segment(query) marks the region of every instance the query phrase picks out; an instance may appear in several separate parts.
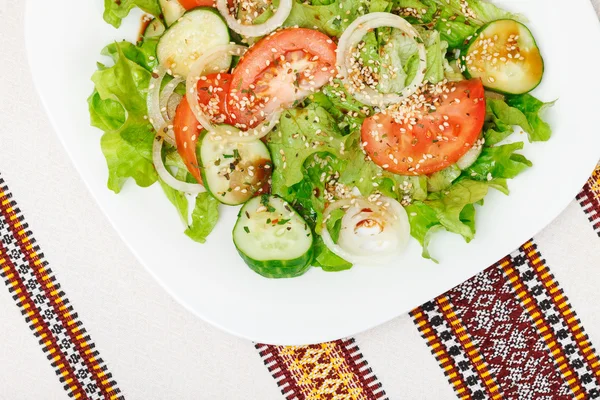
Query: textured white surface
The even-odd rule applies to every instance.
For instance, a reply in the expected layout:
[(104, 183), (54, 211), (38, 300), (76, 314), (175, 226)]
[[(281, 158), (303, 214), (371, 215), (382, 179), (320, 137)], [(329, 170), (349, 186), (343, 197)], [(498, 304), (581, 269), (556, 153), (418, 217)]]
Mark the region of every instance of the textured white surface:
[[(279, 390), (250, 342), (227, 335), (197, 319), (173, 301), (150, 276), (127, 249), (97, 207), (72, 165), (49, 124), (32, 85), (25, 57), (23, 41), (23, 2), (0, 1), (0, 129), (0, 171), (6, 179), (46, 256), (126, 397), (130, 399), (282, 399)], [(456, 398), (441, 371), (408, 317), (404, 316), (357, 337), (358, 344), (391, 398), (448, 399)], [(600, 343), (600, 316), (597, 312), (600, 295), (597, 290), (600, 283), (598, 240), (578, 205), (574, 203), (536, 239), (557, 278), (562, 284), (595, 344)], [(66, 394), (7, 291), (0, 288), (0, 399), (64, 399)], [(594, 0), (599, 10), (600, 0)]]

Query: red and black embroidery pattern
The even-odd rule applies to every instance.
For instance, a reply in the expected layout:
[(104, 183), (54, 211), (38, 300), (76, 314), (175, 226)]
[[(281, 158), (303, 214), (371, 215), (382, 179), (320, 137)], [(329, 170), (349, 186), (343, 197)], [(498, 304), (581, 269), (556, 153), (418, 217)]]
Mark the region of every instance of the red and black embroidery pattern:
[(120, 391), (86, 331), (58, 282), (40, 250), (3, 179), (0, 176), (0, 274), (33, 332), (69, 396), (76, 399), (100, 399), (113, 400), (123, 398)]
[(598, 234), (600, 237), (600, 163), (591, 176), (578, 196), (577, 199), (580, 203), (589, 219), (592, 224), (593, 228)]
[[(418, 308), (411, 313), (423, 336), (445, 371), (459, 398), (464, 399), (499, 399), (530, 400), (591, 399), (600, 398), (599, 361), (589, 340), (563, 292), (549, 270), (533, 242), (529, 242), (518, 250), (493, 266), (435, 300)], [(485, 366), (478, 369), (484, 374), (473, 375), (473, 366), (477, 363)], [(460, 332), (448, 328), (447, 321), (463, 328)], [(453, 362), (459, 367), (450, 374), (448, 366)], [(422, 321), (426, 319), (430, 321), (431, 330)]]

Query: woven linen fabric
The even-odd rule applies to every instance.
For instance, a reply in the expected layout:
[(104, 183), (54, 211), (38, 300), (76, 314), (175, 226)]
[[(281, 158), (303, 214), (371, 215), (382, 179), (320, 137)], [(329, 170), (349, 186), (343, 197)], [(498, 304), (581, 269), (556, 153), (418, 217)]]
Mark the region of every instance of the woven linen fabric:
[[(565, 293), (554, 278), (534, 241), (529, 241), (516, 251), (473, 278), (411, 312), (416, 326), (460, 399), (600, 399), (600, 361)], [(4, 179), (0, 175), (0, 275), (45, 354), (69, 397), (77, 399), (106, 399), (115, 400), (124, 398), (69, 301), (45, 259)], [(257, 343), (255, 347), (287, 400), (321, 399), (374, 400), (386, 398), (386, 391), (353, 339), (349, 338), (332, 342), (306, 346), (275, 346)], [(600, 167), (597, 167), (577, 198), (593, 229), (600, 236)]]
[[(23, 2), (0, 1), (0, 51), (0, 169), (3, 179), (0, 270), (5, 287), (0, 292), (0, 399), (124, 398), (129, 399), (430, 399), (473, 398), (530, 399), (598, 398), (598, 361), (592, 339), (600, 340), (600, 320), (597, 316), (598, 242), (600, 213), (598, 169), (564, 214), (541, 234), (477, 276), (405, 316), (355, 337), (312, 346), (286, 347), (255, 344), (232, 337), (202, 323), (171, 300), (127, 252), (92, 202), (47, 123), (27, 72), (22, 34)], [(91, 227), (79, 226), (84, 219)]]

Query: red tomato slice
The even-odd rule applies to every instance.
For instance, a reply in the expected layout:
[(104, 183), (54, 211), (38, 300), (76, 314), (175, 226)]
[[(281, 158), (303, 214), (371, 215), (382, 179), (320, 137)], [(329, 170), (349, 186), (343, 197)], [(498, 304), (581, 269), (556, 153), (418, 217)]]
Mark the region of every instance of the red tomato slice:
[(294, 102), (301, 100), (328, 82), (336, 73), (336, 44), (326, 35), (315, 30), (300, 28), (289, 28), (274, 33), (257, 42), (242, 58), (234, 71), (228, 105), (233, 120), (238, 128), (247, 129), (254, 127), (267, 118), (269, 114), (278, 109), (292, 106)]
[(393, 173), (404, 175), (428, 175), (441, 170), (457, 162), (476, 142), (482, 130), (486, 111), (484, 88), (480, 79), (469, 80), (428, 86), (427, 90), (419, 93), (421, 101), (411, 100), (389, 110), (366, 119), (362, 126), (362, 140), (365, 151), (376, 164)]
[[(187, 10), (190, 10), (197, 7), (212, 7), (216, 8), (216, 0), (178, 0), (181, 5)], [(231, 8), (233, 5), (233, 0), (228, 0), (228, 3)]]
[[(198, 182), (202, 182), (196, 154), (196, 145), (200, 132), (199, 124), (185, 96), (177, 108), (175, 117), (173, 123), (177, 148), (180, 155), (189, 171)], [(198, 82), (198, 93), (199, 103), (205, 113), (209, 115), (214, 123), (220, 123), (231, 124), (229, 116), (227, 112), (227, 95), (231, 80), (231, 74), (220, 73), (208, 75), (203, 79)]]
[(187, 10), (189, 10), (198, 7), (215, 7), (215, 0), (178, 0), (181, 5)]

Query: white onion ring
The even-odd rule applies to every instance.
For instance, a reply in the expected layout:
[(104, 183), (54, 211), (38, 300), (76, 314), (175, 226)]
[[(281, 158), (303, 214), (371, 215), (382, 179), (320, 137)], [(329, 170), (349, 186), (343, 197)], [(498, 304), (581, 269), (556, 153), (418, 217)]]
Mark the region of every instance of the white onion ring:
[(247, 37), (256, 37), (263, 36), (273, 31), (283, 25), (283, 24), (290, 14), (293, 6), (293, 0), (281, 0), (277, 9), (273, 16), (269, 20), (262, 24), (254, 25), (247, 25), (243, 24), (231, 15), (231, 14), (227, 0), (217, 0), (216, 3), (217, 8), (226, 21), (228, 26), (237, 33)]
[(207, 190), (201, 184), (192, 184), (178, 180), (167, 170), (162, 160), (162, 149), (164, 138), (160, 133), (155, 136), (152, 155), (155, 168), (160, 178), (170, 187), (181, 192), (195, 194), (204, 192)]
[[(427, 65), (426, 64), (426, 50), (422, 40), (418, 32), (412, 25), (402, 18), (394, 14), (383, 12), (375, 12), (359, 17), (345, 30), (338, 43), (337, 64), (340, 73), (350, 92), (356, 99), (364, 104), (383, 107), (383, 106), (400, 102), (405, 98), (413, 94), (423, 82)], [(348, 79), (351, 60), (352, 49), (356, 47), (362, 39), (369, 31), (381, 27), (390, 27), (398, 29), (405, 33), (417, 43), (420, 62), (416, 75), (411, 83), (403, 90), (401, 94), (383, 94), (367, 86), (363, 89), (357, 90)]]
[[(171, 99), (175, 94), (174, 92), (179, 84), (184, 81), (180, 78), (173, 78), (170, 82), (166, 84), (160, 95), (159, 100), (159, 105), (161, 114), (166, 122), (173, 120), (169, 112), (169, 104)], [(181, 100), (181, 97), (178, 99)]]
[[(402, 252), (407, 245), (410, 235), (410, 228), (408, 216), (404, 208), (395, 200), (381, 195), (377, 201), (381, 201), (382, 205), (375, 204), (362, 197), (339, 200), (329, 205), (325, 211), (322, 233), (322, 238), (326, 246), (335, 254), (347, 261), (356, 264), (384, 264), (390, 262)], [(342, 218), (342, 227), (337, 245), (333, 240), (327, 228), (327, 220), (333, 210), (345, 208), (345, 214)], [(381, 229), (379, 233), (368, 233), (369, 227), (358, 227), (357, 224), (366, 220), (374, 221), (378, 224), (373, 231)], [(362, 212), (367, 208), (372, 212)], [(383, 206), (388, 203), (387, 207)]]
[(229, 44), (215, 47), (203, 54), (192, 66), (186, 82), (186, 97), (191, 109), (200, 125), (209, 132), (217, 137), (226, 138), (230, 141), (237, 142), (246, 142), (259, 139), (267, 135), (275, 126), (279, 121), (281, 115), (281, 111), (273, 112), (268, 119), (264, 121), (255, 128), (244, 131), (239, 131), (239, 135), (233, 135), (229, 132), (224, 131), (222, 127), (214, 125), (208, 115), (203, 112), (199, 104), (198, 91), (198, 82), (205, 72), (206, 67), (216, 58), (222, 56), (224, 52), (230, 55), (241, 56), (247, 51), (247, 47), (233, 44)]
[(177, 93), (173, 93), (167, 102), (167, 115), (169, 120), (173, 120), (176, 114), (176, 111), (183, 98), (183, 96)]
[(159, 66), (156, 70), (152, 72), (152, 76), (149, 83), (147, 99), (147, 104), (148, 118), (153, 127), (156, 132), (162, 132), (166, 141), (172, 146), (176, 147), (176, 144), (173, 132), (169, 128), (165, 129), (168, 125), (161, 111), (161, 90), (162, 82), (166, 74), (166, 70)]

